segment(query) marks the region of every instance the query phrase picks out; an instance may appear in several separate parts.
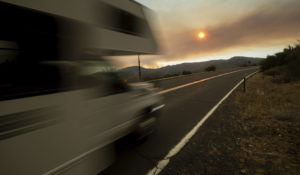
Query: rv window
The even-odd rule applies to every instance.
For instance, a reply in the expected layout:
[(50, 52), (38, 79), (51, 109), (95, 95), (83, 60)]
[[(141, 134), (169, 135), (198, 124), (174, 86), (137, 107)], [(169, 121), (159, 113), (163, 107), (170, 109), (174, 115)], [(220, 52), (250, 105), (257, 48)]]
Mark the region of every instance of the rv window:
[(58, 38), (59, 30), (58, 21), (56, 16), (47, 14), (32, 10), (0, 2), (0, 17), (1, 21), (0, 34), (0, 40), (9, 42), (13, 41), (18, 48), (19, 54), (18, 58), (23, 60), (22, 61), (26, 62), (35, 60), (35, 61), (43, 59), (45, 60), (54, 59), (58, 59), (59, 48), (59, 36)]
[(33, 96), (45, 94), (48, 94), (71, 89), (71, 87), (67, 84), (63, 82), (63, 76), (59, 67), (52, 65), (33, 63), (25, 63), (11, 62), (7, 61), (0, 64), (0, 98), (1, 100), (17, 98)]
[(57, 16), (32, 10), (1, 2), (0, 3), (0, 17), (1, 21), (0, 34), (0, 99), (9, 99), (39, 95), (70, 89), (68, 84), (62, 84), (61, 68), (54, 65), (40, 64), (43, 60), (59, 60), (63, 50), (60, 48), (61, 40), (61, 26), (60, 26), (62, 19)]
[(80, 65), (82, 66), (79, 72), (79, 78), (78, 82), (79, 82), (81, 88), (86, 88), (97, 87), (101, 92), (98, 93), (102, 96), (110, 95), (124, 92), (128, 89), (126, 85), (119, 77), (115, 69), (115, 68), (110, 65), (105, 61), (84, 61), (86, 62), (81, 62)]
[(121, 9), (112, 6), (104, 3), (102, 3), (101, 14), (100, 18), (101, 22), (105, 28), (128, 34), (141, 36), (145, 35), (143, 30), (145, 25), (145, 21), (141, 18)]

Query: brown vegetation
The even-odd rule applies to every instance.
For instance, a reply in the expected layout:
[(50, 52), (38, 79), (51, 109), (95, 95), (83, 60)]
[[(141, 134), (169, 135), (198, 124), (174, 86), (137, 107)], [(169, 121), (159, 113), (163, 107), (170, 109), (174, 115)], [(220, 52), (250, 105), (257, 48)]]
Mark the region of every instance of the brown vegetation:
[(239, 138), (238, 146), (242, 149), (236, 153), (236, 157), (240, 159), (240, 168), (245, 172), (252, 172), (248, 174), (297, 174), (300, 169), (300, 150), (299, 152), (300, 140), (300, 81), (286, 84), (275, 84), (272, 77), (259, 74), (254, 78), (249, 80), (247, 93), (238, 92), (234, 100), (234, 103), (238, 108), (240, 119), (239, 117), (236, 121), (240, 128), (247, 136)]

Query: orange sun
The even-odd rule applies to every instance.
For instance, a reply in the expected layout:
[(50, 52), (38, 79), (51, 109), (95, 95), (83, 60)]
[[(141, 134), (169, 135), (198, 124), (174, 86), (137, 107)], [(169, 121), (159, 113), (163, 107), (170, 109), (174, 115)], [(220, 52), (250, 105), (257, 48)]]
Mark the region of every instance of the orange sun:
[(199, 40), (200, 39), (204, 39), (206, 35), (204, 32), (199, 32), (198, 35)]

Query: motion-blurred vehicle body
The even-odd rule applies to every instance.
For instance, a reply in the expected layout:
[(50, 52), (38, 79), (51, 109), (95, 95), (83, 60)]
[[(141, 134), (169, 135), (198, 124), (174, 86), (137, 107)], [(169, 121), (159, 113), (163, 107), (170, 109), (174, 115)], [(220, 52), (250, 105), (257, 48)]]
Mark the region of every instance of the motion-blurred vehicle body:
[[(115, 69), (103, 56), (112, 55), (144, 54), (155, 53), (156, 45), (141, 5), (132, 1), (76, 0), (51, 0), (47, 1), (31, 0), (0, 0), (0, 107), (0, 174), (96, 174), (111, 162), (109, 153), (110, 149), (109, 145), (118, 139), (132, 132), (136, 131), (141, 137), (146, 135), (156, 118), (158, 110), (162, 107), (161, 98), (157, 94), (152, 84), (144, 83), (126, 84), (119, 76)], [(142, 135), (140, 131), (146, 131)]]

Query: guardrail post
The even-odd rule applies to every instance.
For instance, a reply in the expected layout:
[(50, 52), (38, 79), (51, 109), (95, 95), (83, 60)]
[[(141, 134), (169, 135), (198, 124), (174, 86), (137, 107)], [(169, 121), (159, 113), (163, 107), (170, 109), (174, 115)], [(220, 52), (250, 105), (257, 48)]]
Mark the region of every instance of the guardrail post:
[(246, 77), (244, 77), (243, 86), (243, 88), (244, 86), (243, 91), (246, 92)]

